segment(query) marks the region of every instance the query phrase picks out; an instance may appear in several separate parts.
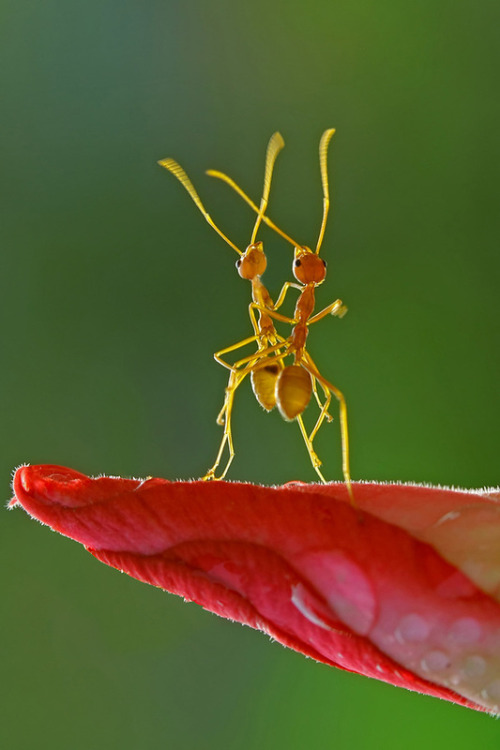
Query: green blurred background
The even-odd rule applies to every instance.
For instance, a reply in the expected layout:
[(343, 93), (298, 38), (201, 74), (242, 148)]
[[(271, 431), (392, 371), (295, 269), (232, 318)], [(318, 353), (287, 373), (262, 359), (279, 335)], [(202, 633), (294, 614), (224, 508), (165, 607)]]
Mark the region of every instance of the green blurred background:
[[(300, 241), (314, 243), (322, 214), (317, 149), (324, 128), (338, 128), (329, 155), (334, 208), (323, 251), (330, 273), (318, 296), (318, 309), (340, 296), (350, 308), (344, 320), (325, 319), (312, 330), (308, 347), (324, 374), (346, 392), (350, 416), (353, 478), (428, 482), (471, 487), (497, 484), (498, 425), (499, 137), (499, 2), (326, 0), (319, 2), (173, 2), (0, 0), (2, 274), (1, 469), (5, 500), (13, 467), (24, 462), (64, 464), (87, 473), (184, 478), (200, 476), (213, 461), (221, 434), (215, 422), (227, 375), (211, 358), (214, 351), (249, 335), (249, 287), (234, 271), (235, 253), (212, 232), (179, 184), (155, 162), (172, 155), (186, 168), (212, 216), (241, 247), (247, 243), (254, 217), (227, 188), (203, 175), (209, 166), (228, 171), (255, 199), (260, 196), (265, 148), (272, 131), (279, 129), (288, 143), (277, 164), (269, 214)], [(500, 725), (486, 716), (319, 665), (269, 642), (264, 635), (233, 625), (98, 564), (75, 543), (51, 534), (16, 510), (0, 523), (2, 562), (0, 745), (6, 748), (175, 748), (469, 748), (498, 748)], [(261, 411), (245, 383), (235, 402), (234, 425), (237, 454), (229, 478), (267, 483), (315, 479), (297, 428)], [(265, 229), (270, 266), (265, 278), (273, 295), (290, 275), (291, 249)], [(316, 443), (328, 478), (341, 479), (338, 422), (324, 428)]]

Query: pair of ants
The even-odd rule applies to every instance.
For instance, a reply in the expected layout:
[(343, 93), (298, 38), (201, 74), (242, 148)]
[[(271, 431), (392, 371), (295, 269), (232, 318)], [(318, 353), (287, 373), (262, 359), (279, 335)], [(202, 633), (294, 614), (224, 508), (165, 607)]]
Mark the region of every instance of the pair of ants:
[[(339, 403), (343, 474), (351, 500), (353, 496), (350, 477), (347, 411), (344, 395), (338, 388), (323, 377), (306, 349), (306, 342), (310, 326), (328, 315), (342, 317), (347, 310), (339, 298), (315, 315), (315, 288), (324, 282), (326, 275), (326, 263), (319, 255), (325, 232), (330, 203), (327, 168), (328, 147), (335, 130), (330, 128), (323, 133), (318, 147), (323, 195), (323, 216), (315, 251), (298, 243), (276, 225), (266, 214), (273, 170), (278, 154), (284, 146), (283, 138), (278, 132), (273, 134), (267, 147), (262, 198), (258, 207), (230, 177), (216, 170), (208, 170), (207, 174), (222, 180), (229, 184), (257, 214), (249, 245), (243, 252), (220, 230), (206, 210), (189, 178), (177, 162), (170, 158), (159, 161), (160, 165), (173, 173), (185, 188), (209, 224), (239, 255), (236, 265), (240, 276), (250, 281), (252, 289), (252, 301), (249, 306), (249, 314), (254, 334), (214, 354), (215, 360), (228, 369), (230, 374), (223, 405), (216, 422), (225, 428), (214, 464), (202, 479), (224, 479), (235, 455), (232, 436), (231, 419), (235, 393), (245, 378), (249, 375), (255, 396), (264, 409), (271, 411), (276, 405), (284, 419), (297, 421), (313, 466), (322, 482), (326, 482), (320, 470), (321, 462), (313, 448), (313, 441), (324, 421), (332, 421), (329, 411), (332, 393)], [(261, 278), (267, 264), (262, 242), (256, 239), (262, 221), (294, 246), (293, 275), (298, 283), (285, 282), (275, 304)], [(320, 412), (312, 431), (308, 434), (301, 416), (314, 394)], [(278, 313), (291, 286), (299, 291), (293, 318)], [(231, 364), (225, 361), (223, 356), (253, 343), (258, 347), (253, 353)], [(275, 329), (274, 320), (292, 325), (291, 335), (285, 338)], [(226, 446), (229, 454), (224, 468), (216, 477)], [(285, 359), (293, 356), (293, 364), (285, 364)], [(318, 393), (318, 382), (323, 394), (323, 402)]]

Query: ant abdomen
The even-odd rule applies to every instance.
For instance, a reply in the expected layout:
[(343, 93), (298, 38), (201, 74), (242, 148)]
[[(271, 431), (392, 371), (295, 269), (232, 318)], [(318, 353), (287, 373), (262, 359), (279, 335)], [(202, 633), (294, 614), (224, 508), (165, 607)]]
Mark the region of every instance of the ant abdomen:
[(276, 388), (276, 401), (279, 410), (283, 418), (290, 421), (294, 419), (303, 412), (309, 403), (312, 395), (312, 381), (309, 372), (299, 365), (291, 365), (284, 368), (277, 381)]
[(254, 394), (257, 400), (264, 409), (269, 412), (276, 406), (276, 387), (277, 381), (284, 368), (282, 360), (277, 360), (265, 366), (251, 372), (251, 383)]

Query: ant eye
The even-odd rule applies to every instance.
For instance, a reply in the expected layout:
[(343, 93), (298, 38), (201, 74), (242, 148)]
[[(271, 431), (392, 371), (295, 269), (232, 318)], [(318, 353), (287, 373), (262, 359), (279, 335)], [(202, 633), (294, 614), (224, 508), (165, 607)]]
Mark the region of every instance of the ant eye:
[(242, 260), (240, 257), (236, 262), (235, 264), (238, 269), (241, 266)]
[(294, 266), (296, 267), (301, 266), (301, 261), (298, 259), (297, 258), (294, 262)]
[(325, 268), (327, 267), (327, 263), (326, 260), (322, 259), (323, 264)]

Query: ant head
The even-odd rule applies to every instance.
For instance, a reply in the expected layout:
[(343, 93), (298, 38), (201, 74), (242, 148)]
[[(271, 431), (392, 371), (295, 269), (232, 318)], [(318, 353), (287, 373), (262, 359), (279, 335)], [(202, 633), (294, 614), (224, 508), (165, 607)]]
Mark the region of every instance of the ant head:
[(301, 247), (295, 247), (293, 267), (293, 273), (295, 277), (300, 283), (305, 284), (313, 283), (318, 284), (322, 283), (326, 276), (326, 262), (314, 252), (305, 246)]
[(267, 265), (267, 260), (263, 250), (263, 243), (259, 241), (249, 245), (241, 257), (236, 261), (236, 265), (239, 275), (245, 279), (251, 280), (263, 274)]

